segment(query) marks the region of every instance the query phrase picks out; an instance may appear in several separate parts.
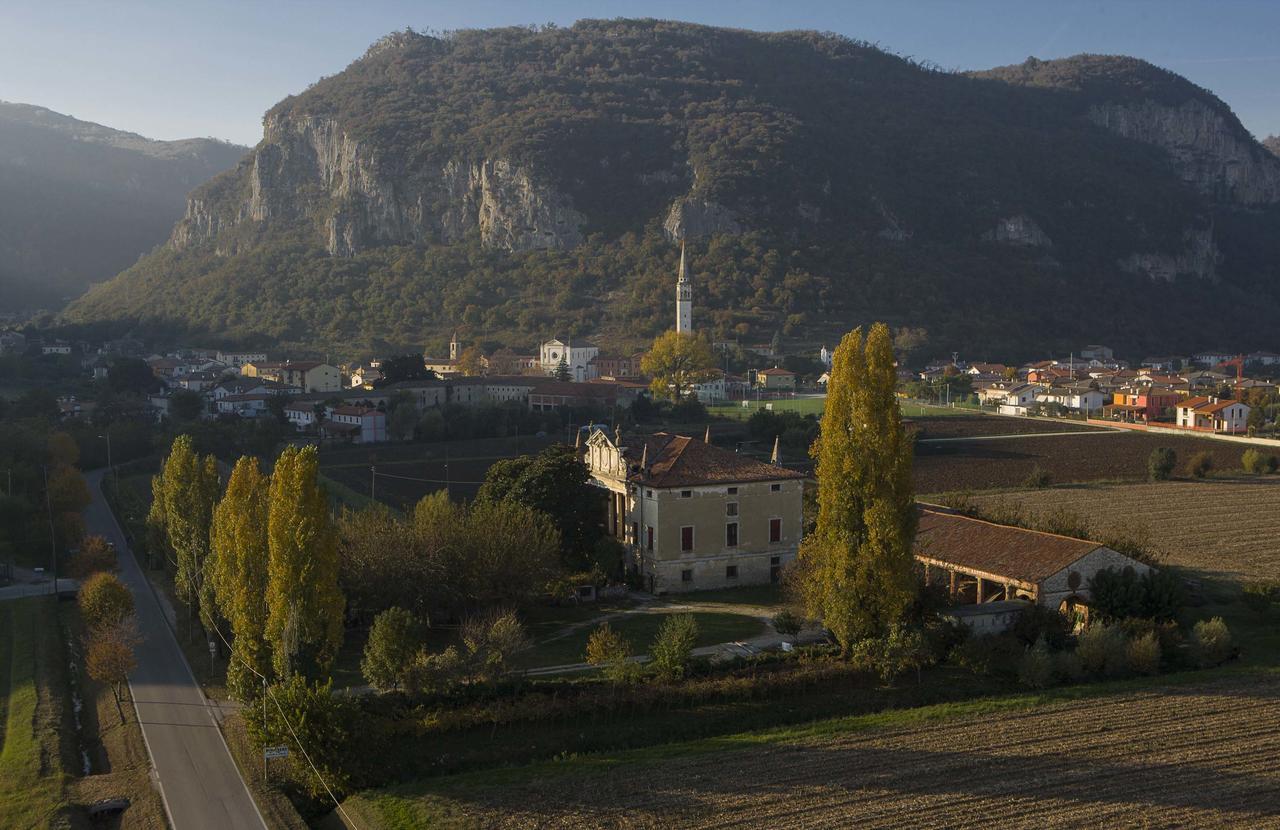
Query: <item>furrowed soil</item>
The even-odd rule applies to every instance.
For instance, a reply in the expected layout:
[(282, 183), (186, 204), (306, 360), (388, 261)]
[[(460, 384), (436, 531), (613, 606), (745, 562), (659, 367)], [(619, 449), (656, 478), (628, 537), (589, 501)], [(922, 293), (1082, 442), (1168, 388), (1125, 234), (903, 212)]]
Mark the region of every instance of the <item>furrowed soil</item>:
[(1064, 508), (1084, 518), (1096, 535), (1106, 531), (1141, 531), (1164, 561), (1224, 580), (1275, 579), (1280, 572), (1280, 477), (1271, 476), (1053, 488), (973, 495), (970, 502), (982, 510), (999, 512), (1009, 506), (1016, 506), (1029, 516), (1044, 516)]
[[(934, 494), (950, 491), (1019, 487), (1037, 466), (1048, 473), (1054, 483), (1083, 482), (1103, 480), (1146, 480), (1149, 454), (1157, 447), (1170, 447), (1176, 452), (1180, 469), (1187, 459), (1201, 451), (1209, 453), (1217, 470), (1238, 470), (1241, 466), (1241, 456), (1250, 445), (1211, 439), (1112, 431), (1108, 430), (1070, 435), (1038, 435), (990, 440), (915, 444), (914, 478), (917, 492)], [(1264, 454), (1277, 454), (1275, 447), (1259, 446)]]
[(1275, 676), (1235, 674), (1186, 685), (1168, 684), (1080, 700), (856, 731), (834, 729), (804, 738), (759, 741), (755, 747), (628, 757), (627, 753), (469, 776), (363, 794), (346, 802), (351, 815), (383, 827), (614, 827), (779, 828), (818, 827), (1035, 828), (1186, 826), (1280, 828), (1280, 689)]
[(1066, 419), (1054, 420), (1009, 417), (990, 415), (908, 417), (903, 418), (916, 432), (918, 439), (936, 439), (985, 436), (1040, 434), (1064, 432), (1099, 432), (1101, 428)]

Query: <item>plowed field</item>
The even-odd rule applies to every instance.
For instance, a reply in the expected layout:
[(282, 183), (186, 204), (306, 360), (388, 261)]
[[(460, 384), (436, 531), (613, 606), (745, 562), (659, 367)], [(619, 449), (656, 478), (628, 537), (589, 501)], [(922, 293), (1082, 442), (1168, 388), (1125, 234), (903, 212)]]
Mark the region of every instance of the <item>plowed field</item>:
[(430, 794), (380, 793), (356, 799), (355, 809), (394, 828), (431, 818), (448, 826), (512, 827), (897, 828), (1249, 827), (1280, 828), (1280, 691), (1274, 677), (1235, 676), (1192, 686), (1173, 686), (988, 715), (961, 718), (637, 762), (572, 765), (572, 772), (544, 765), (545, 772), (437, 782)]

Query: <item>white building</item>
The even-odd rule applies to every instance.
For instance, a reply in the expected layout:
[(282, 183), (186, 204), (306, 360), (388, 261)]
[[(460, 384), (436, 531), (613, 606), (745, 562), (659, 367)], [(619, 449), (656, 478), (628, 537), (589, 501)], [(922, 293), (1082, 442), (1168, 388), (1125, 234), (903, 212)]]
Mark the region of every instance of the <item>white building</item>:
[(219, 350), (215, 356), (217, 361), (226, 365), (239, 369), (247, 363), (259, 363), (267, 360), (267, 356), (265, 352), (237, 352), (223, 351)]
[(1239, 400), (1200, 396), (1187, 399), (1177, 404), (1175, 408), (1177, 426), (1186, 429), (1234, 434), (1246, 432), (1250, 407)]
[(540, 367), (545, 374), (554, 374), (562, 360), (566, 363), (570, 372), (570, 380), (577, 382), (583, 382), (594, 379), (596, 368), (591, 362), (600, 354), (598, 347), (588, 344), (574, 345), (553, 339), (543, 343), (540, 348), (539, 363)]
[(1070, 410), (1082, 412), (1091, 412), (1100, 408), (1106, 403), (1106, 396), (1098, 390), (1076, 387), (1053, 387), (1037, 393), (1035, 398), (1037, 402), (1056, 404)]

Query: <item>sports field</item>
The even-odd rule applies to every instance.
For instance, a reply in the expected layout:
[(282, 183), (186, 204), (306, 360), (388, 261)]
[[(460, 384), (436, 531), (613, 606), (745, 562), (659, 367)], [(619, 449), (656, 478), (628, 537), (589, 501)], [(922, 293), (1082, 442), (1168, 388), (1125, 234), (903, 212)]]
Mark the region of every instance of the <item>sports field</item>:
[(825, 395), (788, 398), (752, 400), (710, 406), (706, 407), (710, 414), (733, 419), (746, 420), (758, 409), (764, 409), (776, 412), (793, 411), (805, 415), (821, 416), (826, 400)]

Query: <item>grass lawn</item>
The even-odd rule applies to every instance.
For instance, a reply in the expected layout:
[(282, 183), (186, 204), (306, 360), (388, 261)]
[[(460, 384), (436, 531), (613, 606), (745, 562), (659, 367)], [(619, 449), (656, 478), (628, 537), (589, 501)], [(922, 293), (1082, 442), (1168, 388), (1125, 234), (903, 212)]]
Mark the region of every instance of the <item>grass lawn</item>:
[[(596, 626), (585, 625), (565, 636), (542, 642), (518, 656), (515, 662), (519, 668), (533, 668), (583, 662), (588, 638)], [(756, 618), (735, 614), (697, 612), (693, 615), (698, 624), (699, 632), (695, 647), (708, 646), (755, 636), (763, 632), (764, 625)], [(607, 620), (612, 628), (630, 641), (635, 653), (646, 653), (664, 619), (670, 615), (659, 612), (637, 612)]]
[(825, 406), (826, 396), (788, 398), (756, 401), (749, 399), (744, 407), (743, 402), (710, 406), (706, 408), (710, 414), (731, 419), (747, 420), (756, 409), (770, 409), (775, 412), (792, 411), (805, 415), (812, 414), (820, 417)]
[(0, 602), (0, 725), (0, 823), (7, 827), (36, 827), (56, 824), (54, 814), (67, 808), (60, 736), (62, 710), (60, 689), (50, 689), (48, 673), (66, 664), (56, 620), (56, 599), (42, 597)]
[(900, 401), (900, 408), (902, 415), (906, 417), (918, 417), (925, 416), (938, 417), (988, 414), (976, 408), (959, 406), (953, 407), (944, 407), (919, 404), (913, 401)]
[(733, 588), (692, 592), (666, 596), (665, 601), (671, 603), (710, 603), (734, 605), (780, 606), (786, 601), (780, 584), (767, 584)]

